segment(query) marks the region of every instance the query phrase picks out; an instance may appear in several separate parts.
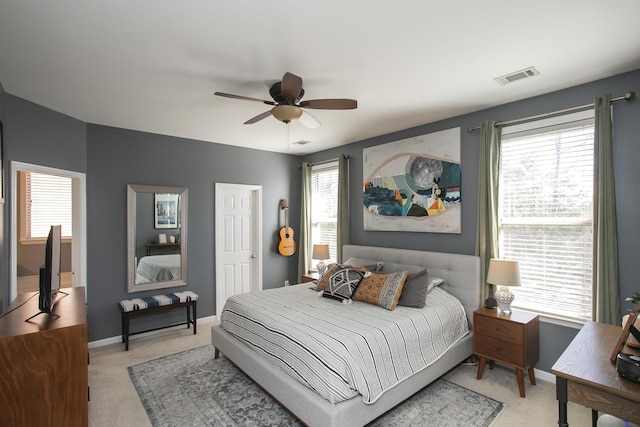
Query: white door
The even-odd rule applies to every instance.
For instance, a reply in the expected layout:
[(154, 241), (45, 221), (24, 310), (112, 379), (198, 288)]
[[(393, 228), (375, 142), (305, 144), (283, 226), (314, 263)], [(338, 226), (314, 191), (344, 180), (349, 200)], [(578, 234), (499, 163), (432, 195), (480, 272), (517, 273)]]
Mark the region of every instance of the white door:
[(262, 192), (262, 186), (216, 183), (215, 192), (215, 228), (216, 244), (215, 253), (216, 279), (215, 283), (216, 293), (216, 315), (220, 317), (225, 301), (231, 296), (238, 294), (262, 289), (262, 249), (261, 214)]

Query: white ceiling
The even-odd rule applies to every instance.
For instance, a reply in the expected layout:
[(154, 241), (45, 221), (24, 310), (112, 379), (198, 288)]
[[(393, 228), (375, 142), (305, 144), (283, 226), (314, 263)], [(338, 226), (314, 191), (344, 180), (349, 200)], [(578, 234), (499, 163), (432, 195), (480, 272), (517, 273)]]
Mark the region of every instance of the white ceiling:
[[(0, 0), (0, 82), (5, 91), (86, 122), (279, 152), (286, 151), (286, 125), (270, 117), (250, 126), (242, 122), (270, 108), (262, 104), (213, 96), (218, 91), (269, 100), (268, 88), (288, 71), (304, 78), (305, 99), (357, 98), (359, 109), (346, 111), (309, 110), (323, 125), (311, 131), (297, 121), (289, 125), (290, 143), (304, 139), (312, 143), (302, 146), (290, 144), (290, 154), (305, 154), (538, 95), (640, 68), (640, 0), (549, 0), (526, 2), (499, 0), (395, 0), (324, 0), (318, 1), (288, 0), (112, 0)], [(492, 79), (534, 65), (541, 74), (502, 87)]]

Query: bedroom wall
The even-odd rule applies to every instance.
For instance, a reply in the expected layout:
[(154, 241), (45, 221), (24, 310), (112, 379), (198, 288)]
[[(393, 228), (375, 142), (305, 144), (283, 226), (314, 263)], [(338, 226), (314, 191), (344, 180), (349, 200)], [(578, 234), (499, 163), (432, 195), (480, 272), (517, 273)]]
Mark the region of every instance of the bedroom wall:
[[(278, 205), (281, 198), (287, 198), (293, 207), (299, 204), (299, 182), (296, 156), (281, 154), (96, 125), (88, 125), (87, 152), (89, 173), (87, 177), (88, 261), (89, 282), (88, 287), (89, 341), (116, 336), (120, 333), (120, 313), (116, 303), (122, 299), (152, 295), (160, 292), (185, 290), (184, 287), (127, 294), (127, 283), (126, 184), (143, 184), (187, 187), (189, 191), (188, 210), (188, 289), (199, 294), (198, 317), (212, 316), (215, 312), (214, 223), (214, 190), (216, 182), (261, 185), (263, 193), (263, 287), (268, 288), (282, 285), (286, 279), (294, 283), (297, 263), (277, 253), (278, 233), (283, 217)], [(157, 320), (150, 316), (136, 320), (136, 325), (140, 327), (150, 326)], [(177, 311), (172, 314), (181, 319), (183, 314)]]
[(9, 272), (10, 252), (9, 243), (10, 229), (18, 225), (10, 223), (11, 181), (11, 161), (15, 161), (46, 166), (78, 172), (86, 173), (86, 123), (9, 94), (0, 92), (0, 117), (3, 123), (3, 155), (5, 202), (2, 206), (1, 212), (3, 227), (3, 238), (1, 244), (2, 255), (0, 273), (0, 289), (3, 309), (9, 302)]
[[(303, 160), (313, 162), (336, 157), (340, 153), (349, 154), (351, 167), (351, 243), (472, 254), (475, 246), (476, 186), (479, 133), (466, 133), (466, 128), (487, 119), (506, 120), (592, 102), (593, 97), (606, 93), (618, 96), (630, 90), (640, 95), (640, 70), (545, 95), (362, 141), (342, 147), (310, 155), (304, 158), (89, 124), (0, 91), (0, 118), (3, 122), (5, 141), (4, 164), (6, 171), (13, 160), (87, 173), (87, 212), (89, 341), (118, 336), (120, 324), (117, 300), (131, 296), (126, 293), (126, 183), (189, 186), (189, 288), (200, 294), (199, 317), (214, 315), (215, 300), (212, 279), (214, 275), (213, 232), (214, 182), (257, 184), (263, 185), (264, 273), (264, 287), (280, 285), (285, 279), (296, 280), (297, 257), (286, 258), (276, 255), (277, 231), (280, 225), (278, 201), (284, 196), (289, 200), (291, 223), (295, 227), (299, 217), (299, 171), (296, 166)], [(361, 226), (362, 148), (458, 126), (462, 128), (462, 173), (463, 207), (461, 234), (364, 232)], [(614, 109), (616, 126), (614, 139), (619, 237), (621, 299), (638, 290), (634, 264), (640, 256), (638, 216), (640, 205), (640, 168), (636, 167), (640, 154), (640, 101), (616, 103)], [(548, 370), (578, 330), (544, 322), (541, 326), (541, 358), (538, 368)], [(8, 305), (8, 241), (5, 237), (10, 229), (8, 199), (0, 210), (0, 296), (2, 307)]]
[[(478, 125), (485, 120), (509, 120), (591, 103), (595, 97), (609, 92), (614, 98), (632, 90), (640, 97), (640, 69), (632, 72), (540, 96), (385, 135), (307, 156), (304, 161), (315, 162), (336, 157), (340, 152), (350, 156), (350, 223), (352, 244), (368, 245), (469, 254), (473, 254), (475, 249), (478, 162), (480, 136), (478, 131), (469, 134), (466, 129)], [(462, 216), (462, 234), (448, 234), (399, 232), (376, 232), (363, 230), (362, 199), (362, 149), (414, 136), (447, 129), (461, 126)], [(632, 306), (623, 300), (635, 291), (640, 291), (635, 267), (640, 256), (640, 228), (638, 212), (640, 208), (640, 170), (638, 164), (640, 150), (640, 99), (629, 102), (621, 101), (614, 103), (614, 159), (618, 229), (621, 313)], [(548, 371), (578, 330), (574, 328), (543, 322), (540, 331), (540, 361), (536, 368)]]
[[(215, 182), (257, 184), (263, 187), (263, 258), (264, 288), (278, 286), (286, 280), (295, 281), (298, 260), (277, 255), (278, 232), (283, 217), (278, 203), (283, 197), (288, 199), (290, 206), (299, 206), (299, 182), (296, 156), (247, 149), (89, 124), (6, 93), (0, 93), (0, 118), (4, 125), (4, 155), (5, 177), (10, 181), (9, 167), (12, 160), (87, 173), (87, 285), (89, 342), (120, 335), (120, 315), (116, 303), (121, 299), (154, 294), (159, 291), (126, 294), (126, 183), (189, 187), (189, 286), (162, 291), (191, 289), (200, 295), (198, 317), (213, 316), (215, 311), (213, 234)], [(3, 221), (0, 251), (0, 291), (3, 309), (9, 304), (9, 241), (2, 238), (13, 225), (9, 223), (9, 199), (0, 210)], [(137, 324), (149, 327), (158, 320), (152, 317)], [(5, 188), (9, 190), (11, 183), (7, 182)]]

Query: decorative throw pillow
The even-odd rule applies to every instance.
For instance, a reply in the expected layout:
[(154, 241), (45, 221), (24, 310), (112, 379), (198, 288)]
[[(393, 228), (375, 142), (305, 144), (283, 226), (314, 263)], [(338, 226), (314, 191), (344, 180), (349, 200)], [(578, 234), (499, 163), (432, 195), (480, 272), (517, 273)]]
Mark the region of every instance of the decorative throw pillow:
[(395, 310), (409, 271), (402, 271), (387, 274), (367, 273), (362, 280), (354, 293), (353, 298), (355, 300), (377, 305), (390, 310)]
[(328, 265), (324, 275), (320, 278), (316, 287), (316, 290), (321, 291), (325, 289), (328, 282), (331, 276), (339, 269), (345, 268), (346, 267), (339, 264), (334, 263)]
[(354, 292), (363, 278), (365, 272), (350, 268), (343, 268), (345, 269), (340, 269), (332, 275), (329, 279), (322, 295), (324, 297), (335, 299), (347, 303), (351, 303), (351, 298)]
[(384, 264), (382, 261), (379, 261), (367, 259), (363, 259), (351, 257), (343, 264), (356, 267), (359, 266), (364, 266), (368, 270), (372, 272), (378, 272), (382, 271)]
[(434, 288), (444, 283), (446, 281), (442, 278), (434, 277), (429, 279), (429, 284), (427, 293), (431, 291)]
[(426, 296), (430, 288), (430, 282), (428, 272), (426, 268), (415, 273), (408, 274), (407, 278), (398, 301), (398, 305), (416, 308), (423, 308), (425, 305)]

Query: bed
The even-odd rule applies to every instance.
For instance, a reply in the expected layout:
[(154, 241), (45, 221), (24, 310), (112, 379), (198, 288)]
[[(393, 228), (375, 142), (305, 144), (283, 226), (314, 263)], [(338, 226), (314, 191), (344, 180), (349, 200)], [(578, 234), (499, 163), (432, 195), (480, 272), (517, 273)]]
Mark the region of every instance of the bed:
[(155, 282), (161, 282), (181, 279), (180, 260), (181, 254), (167, 254), (165, 255), (157, 255), (145, 256), (141, 258), (136, 269), (136, 284)]
[[(344, 367), (336, 369), (333, 361), (328, 364), (339, 373), (335, 376), (349, 376), (346, 388), (335, 388), (339, 397), (326, 395), (327, 391), (312, 381), (305, 385), (285, 366), (278, 367), (276, 362), (281, 356), (271, 357), (262, 350), (261, 338), (249, 339), (238, 335), (229, 325), (234, 318), (228, 313), (236, 311), (236, 297), (231, 297), (223, 311), (223, 322), (231, 333), (218, 324), (212, 328), (212, 341), (216, 353), (221, 352), (244, 371), (302, 421), (309, 426), (331, 426), (335, 427), (365, 425), (406, 399), (469, 357), (473, 350), (471, 328), (443, 343), (436, 357), (412, 368), (414, 372), (393, 373), (392, 378), (380, 378), (380, 372), (373, 378), (387, 385), (380, 387), (361, 387), (361, 383), (374, 384), (367, 375), (373, 375), (365, 369), (355, 373)], [(436, 290), (430, 292), (428, 298), (446, 298), (445, 294), (454, 295), (458, 304), (464, 308), (463, 315), (466, 326), (471, 326), (472, 312), (480, 306), (480, 260), (476, 256), (350, 245), (343, 247), (343, 260), (354, 259), (382, 262), (384, 272), (407, 270), (415, 272), (427, 267), (430, 275), (445, 280)], [(300, 294), (310, 302), (307, 316), (313, 317), (313, 297), (321, 305), (333, 305), (332, 309), (341, 310), (348, 316), (364, 308), (367, 304), (356, 301), (348, 305), (318, 297), (308, 283), (279, 290), (263, 291), (264, 305), (269, 306), (268, 300), (282, 299), (279, 293)], [(381, 325), (395, 317), (404, 317), (407, 312), (415, 309), (399, 306), (393, 311), (372, 307), (378, 310)], [(408, 363), (392, 362), (402, 372), (406, 365), (414, 365), (413, 356), (408, 356), (402, 360), (412, 360)], [(329, 349), (316, 359), (327, 362), (334, 349)], [(296, 356), (305, 363), (315, 358), (303, 353)], [(303, 322), (295, 325), (301, 335), (308, 332)], [(274, 326), (285, 327), (288, 320), (278, 317)], [(296, 332), (288, 332), (284, 335), (287, 340), (296, 340)], [(352, 356), (359, 354), (355, 346), (347, 352)], [(302, 345), (312, 347), (311, 341), (316, 341), (315, 337)], [(334, 383), (329, 380), (328, 389), (334, 389)], [(380, 334), (387, 343), (389, 335)], [(309, 371), (316, 372), (316, 368), (310, 364)], [(339, 320), (322, 323), (335, 325)], [(366, 366), (362, 358), (355, 361)], [(237, 299), (248, 299), (247, 294)], [(264, 316), (274, 317), (273, 313)], [(263, 322), (256, 318), (255, 323)], [(354, 322), (342, 322), (350, 325)]]

